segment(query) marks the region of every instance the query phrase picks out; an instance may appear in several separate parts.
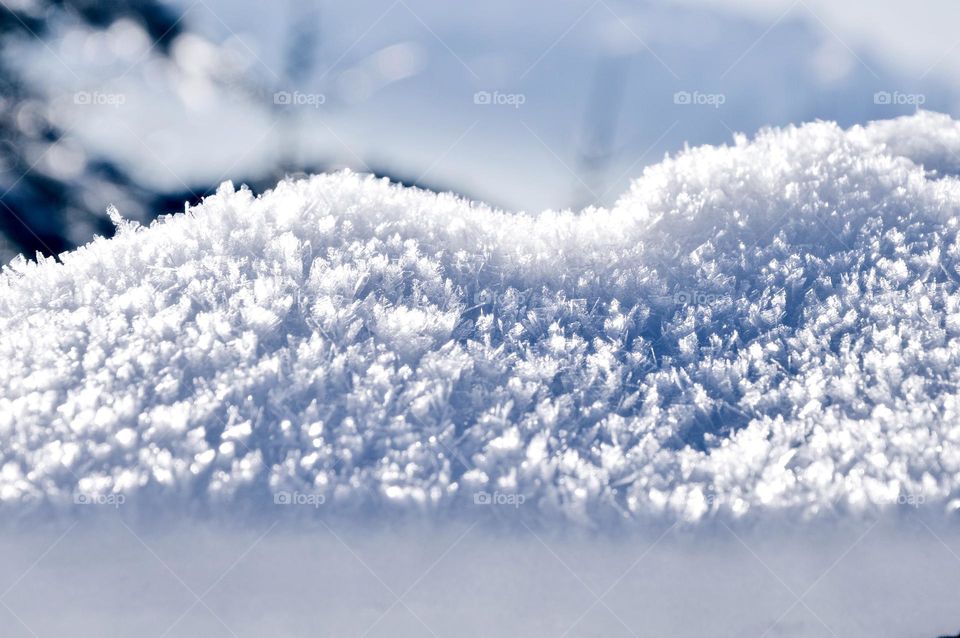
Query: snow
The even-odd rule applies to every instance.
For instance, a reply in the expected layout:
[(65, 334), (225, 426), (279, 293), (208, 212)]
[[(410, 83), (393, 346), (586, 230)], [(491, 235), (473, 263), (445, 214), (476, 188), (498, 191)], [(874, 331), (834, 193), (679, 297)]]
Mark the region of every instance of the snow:
[(303, 527), (271, 526), (268, 521), (242, 528), (218, 525), (138, 525), (110, 520), (0, 535), (0, 556), (12, 588), (0, 610), (0, 626), (10, 638), (41, 636), (238, 636), (256, 638), (282, 635), (455, 636), (517, 635), (532, 636), (750, 636), (789, 637), (954, 636), (958, 630), (956, 594), (960, 581), (956, 560), (938, 539), (957, 548), (957, 529), (904, 530), (881, 523), (874, 527), (825, 530), (806, 525), (772, 534), (733, 528), (736, 535), (721, 528), (652, 533), (597, 541), (569, 538), (532, 527), (535, 533), (497, 534), (462, 523), (436, 530), (371, 523), (356, 526), (326, 521)]
[(944, 513), (960, 505), (960, 246), (958, 236), (960, 123), (936, 113), (919, 114), (844, 130), (829, 121), (766, 131), (724, 147), (695, 147), (647, 169), (611, 209), (516, 214), (347, 172), (283, 182), (260, 198), (227, 183), (203, 204), (143, 228), (115, 217), (119, 233), (53, 259), (13, 261), (0, 278), (0, 506), (11, 511), (69, 507), (115, 495), (169, 504), (273, 506), (276, 494), (313, 495), (326, 511), (365, 508), (440, 513), (475, 510), (478, 494), (500, 494), (529, 516), (577, 521), (747, 519), (785, 512), (813, 518), (837, 512), (855, 515), (911, 507)]

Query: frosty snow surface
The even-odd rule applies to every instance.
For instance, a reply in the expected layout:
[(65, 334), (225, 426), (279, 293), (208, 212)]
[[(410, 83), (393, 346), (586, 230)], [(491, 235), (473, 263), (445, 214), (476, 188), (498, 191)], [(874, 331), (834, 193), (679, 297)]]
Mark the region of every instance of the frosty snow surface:
[(282, 183), (259, 198), (228, 183), (201, 205), (143, 228), (118, 220), (119, 234), (35, 265), (18, 258), (0, 276), (0, 511), (124, 504), (139, 499), (178, 504), (394, 509), (432, 515), (483, 507), (588, 523), (605, 518), (697, 520), (792, 512), (801, 516), (848, 515), (908, 506), (944, 513), (960, 508), (960, 179), (960, 124), (942, 114), (924, 113), (849, 129), (821, 122), (737, 138), (732, 146), (693, 148), (646, 170), (613, 208), (572, 212), (512, 213), (347, 172)]

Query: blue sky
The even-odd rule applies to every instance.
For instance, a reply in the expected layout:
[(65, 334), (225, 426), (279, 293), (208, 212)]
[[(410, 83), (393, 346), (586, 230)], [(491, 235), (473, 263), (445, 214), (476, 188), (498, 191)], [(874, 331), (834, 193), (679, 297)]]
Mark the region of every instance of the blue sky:
[[(603, 0), (516, 3), (497, 0), (451, 12), (445, 3), (417, 0), (335, 3), (278, 2), (270, 13), (249, 0), (182, 1), (183, 22), (196, 33), (179, 43), (172, 63), (155, 59), (133, 25), (119, 25), (105, 35), (74, 31), (67, 25), (47, 48), (36, 43), (19, 51), (33, 78), (50, 93), (59, 124), (85, 153), (107, 155), (129, 166), (143, 183), (167, 189), (254, 176), (280, 163), (289, 168), (342, 166), (384, 172), (441, 189), (450, 189), (511, 209), (578, 208), (595, 203), (609, 205), (645, 167), (689, 145), (728, 143), (737, 131), (751, 135), (763, 127), (830, 118), (846, 125), (910, 113), (918, 107), (953, 113), (958, 97), (952, 86), (960, 70), (952, 25), (959, 9), (947, 2), (923, 2), (924, 11), (896, 2), (759, 2), (743, 0), (631, 3)], [(124, 96), (123, 104), (76, 104), (76, 91)], [(296, 45), (294, 25), (317, 24), (315, 49)], [(291, 79), (287, 62), (293, 51), (310, 62), (304, 74)], [(275, 92), (290, 93), (296, 103), (286, 106), (273, 104)]]

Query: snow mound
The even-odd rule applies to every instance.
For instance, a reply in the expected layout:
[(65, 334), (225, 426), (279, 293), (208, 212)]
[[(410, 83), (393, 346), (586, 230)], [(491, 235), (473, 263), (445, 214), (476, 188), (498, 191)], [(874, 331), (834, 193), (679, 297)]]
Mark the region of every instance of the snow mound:
[(923, 111), (914, 116), (845, 130), (826, 122), (761, 132), (753, 141), (738, 136), (732, 146), (694, 148), (648, 169), (613, 209), (516, 214), (347, 172), (282, 183), (261, 198), (227, 184), (201, 205), (142, 229), (120, 221), (119, 233), (52, 260), (12, 262), (0, 279), (0, 497), (6, 509), (122, 500), (139, 495), (174, 503), (290, 502), (437, 512), (498, 503), (588, 522), (604, 515), (678, 518), (741, 517), (767, 512), (873, 511), (905, 504), (954, 509), (960, 501), (960, 179), (960, 122)]

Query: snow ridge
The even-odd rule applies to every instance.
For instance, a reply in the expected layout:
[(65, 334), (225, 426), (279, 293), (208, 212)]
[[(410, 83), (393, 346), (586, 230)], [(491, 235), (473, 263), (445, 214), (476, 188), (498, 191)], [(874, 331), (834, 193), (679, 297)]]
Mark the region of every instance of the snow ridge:
[(612, 209), (516, 214), (347, 172), (282, 183), (261, 198), (227, 183), (201, 205), (143, 228), (120, 221), (118, 236), (36, 264), (18, 258), (0, 277), (0, 499), (8, 510), (145, 495), (173, 502), (234, 503), (280, 494), (313, 494), (315, 504), (445, 511), (465, 508), (496, 492), (537, 513), (587, 522), (601, 516), (742, 517), (761, 512), (873, 511), (907, 503), (956, 509), (960, 503), (960, 179), (960, 122), (922, 111), (914, 116), (844, 130), (827, 121), (759, 133), (753, 141), (739, 135), (732, 146), (693, 148), (648, 169)]

